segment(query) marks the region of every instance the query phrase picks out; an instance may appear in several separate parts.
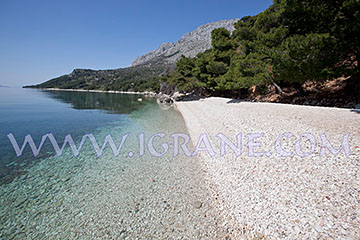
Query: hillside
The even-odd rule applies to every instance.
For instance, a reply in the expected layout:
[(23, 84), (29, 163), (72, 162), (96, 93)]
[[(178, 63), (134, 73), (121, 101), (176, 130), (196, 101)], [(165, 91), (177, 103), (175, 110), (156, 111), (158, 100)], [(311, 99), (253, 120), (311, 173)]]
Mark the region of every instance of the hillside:
[(135, 59), (129, 68), (96, 71), (77, 69), (72, 73), (32, 87), (49, 88), (72, 88), (131, 91), (159, 90), (162, 85), (161, 92), (171, 95), (175, 92), (192, 93), (210, 96), (221, 96), (259, 101), (267, 101), (330, 106), (356, 106), (360, 101), (360, 50), (359, 45), (360, 27), (360, 2), (351, 0), (341, 1), (301, 1), (279, 0), (264, 11), (254, 16), (245, 16), (239, 20), (235, 19), (206, 24), (185, 35), (176, 43), (164, 43), (157, 49)]
[(234, 25), (239, 19), (233, 19), (229, 20), (224, 20), (206, 24), (199, 27), (194, 31), (186, 34), (179, 39), (177, 43), (165, 43), (161, 44), (159, 48), (135, 59), (130, 66), (136, 66), (161, 57), (165, 57), (165, 62), (175, 64), (181, 57), (183, 55), (187, 57), (195, 57), (199, 53), (206, 51), (212, 47), (211, 42), (211, 32), (215, 29), (220, 28), (224, 28), (231, 32), (235, 30)]
[(216, 29), (212, 33), (212, 48), (194, 57), (182, 57), (176, 64), (176, 70), (171, 74), (162, 78), (162, 82), (166, 82), (183, 92), (199, 92), (208, 96), (221, 96), (237, 98), (247, 98), (254, 101), (272, 101), (305, 104), (314, 100), (313, 105), (338, 106), (352, 106), (360, 101), (360, 44), (360, 1), (347, 0), (343, 1), (315, 1), (305, 0), (301, 1), (279, 0), (263, 12), (253, 16), (245, 16), (235, 24), (235, 30), (231, 32), (223, 28)]
[(166, 64), (161, 61), (156, 62), (151, 62), (133, 67), (115, 69), (111, 70), (102, 70), (80, 69), (74, 69), (72, 73), (58, 77), (37, 85), (29, 86), (25, 86), (25, 88), (55, 88), (70, 89), (101, 90), (107, 91), (110, 90), (133, 91), (138, 91), (151, 90), (156, 91), (159, 87), (159, 81), (158, 76), (168, 71), (172, 71), (175, 67), (170, 64)]
[(238, 21), (236, 19), (219, 21), (203, 25), (199, 27), (194, 31), (186, 34), (180, 38), (178, 42), (174, 43), (164, 43), (160, 45), (160, 48), (137, 58), (133, 62), (130, 67), (108, 70), (75, 69), (72, 73), (58, 77), (37, 85), (25, 86), (29, 88), (52, 88), (98, 90), (144, 91), (149, 90), (158, 91), (160, 86), (160, 76), (171, 73), (175, 68), (175, 63), (182, 55), (190, 57), (194, 57), (199, 53), (211, 48), (211, 33), (214, 29), (223, 27), (231, 31), (235, 30), (233, 24)]

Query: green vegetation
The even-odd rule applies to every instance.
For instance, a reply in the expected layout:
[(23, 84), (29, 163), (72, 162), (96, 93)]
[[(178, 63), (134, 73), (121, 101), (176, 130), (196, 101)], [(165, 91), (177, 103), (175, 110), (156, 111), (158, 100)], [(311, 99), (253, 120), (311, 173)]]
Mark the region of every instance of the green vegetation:
[(235, 30), (231, 35), (226, 29), (217, 29), (212, 32), (212, 49), (200, 54), (195, 58), (182, 57), (177, 63), (176, 69), (173, 73), (162, 78), (162, 80), (174, 85), (181, 91), (189, 91), (200, 88), (204, 88), (212, 92), (231, 91), (244, 89), (254, 85), (261, 86), (273, 84), (277, 87), (286, 84), (299, 85), (308, 80), (319, 81), (344, 76), (352, 76), (360, 74), (359, 62), (360, 58), (360, 43), (359, 39), (360, 33), (360, 0), (278, 0), (266, 10), (258, 15), (245, 17), (235, 24)]
[(246, 16), (235, 24), (235, 30), (232, 34), (225, 29), (215, 29), (212, 33), (212, 48), (192, 58), (182, 57), (175, 66), (167, 64), (163, 56), (142, 65), (127, 68), (111, 70), (74, 70), (71, 74), (62, 76), (32, 87), (49, 88), (66, 88), (135, 91), (159, 91), (160, 82), (166, 82), (184, 92), (200, 89), (215, 94), (226, 92), (242, 92), (252, 86), (256, 85), (262, 89), (271, 84), (282, 94), (281, 86), (290, 85), (300, 90), (299, 86), (307, 80), (320, 81), (339, 77), (355, 76), (360, 77), (360, 40), (360, 0), (275, 0), (272, 6), (256, 16)]
[(117, 91), (155, 91), (155, 92), (159, 91), (160, 83), (160, 75), (165, 72), (171, 71), (174, 67), (173, 65), (167, 64), (161, 59), (157, 59), (156, 61), (145, 64), (132, 67), (109, 70), (76, 69), (70, 74), (64, 75), (35, 86), (26, 86), (33, 88), (53, 88), (72, 89), (99, 90), (110, 91), (108, 90)]

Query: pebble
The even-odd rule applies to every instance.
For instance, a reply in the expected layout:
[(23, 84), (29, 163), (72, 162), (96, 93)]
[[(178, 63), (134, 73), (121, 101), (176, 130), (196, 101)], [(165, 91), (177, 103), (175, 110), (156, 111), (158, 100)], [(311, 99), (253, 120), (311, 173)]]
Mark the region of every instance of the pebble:
[(198, 209), (200, 209), (202, 206), (202, 202), (198, 201), (195, 201), (194, 203), (194, 207)]
[[(359, 127), (360, 115), (348, 109), (305, 106), (299, 106), (288, 104), (261, 103), (241, 102), (235, 103), (229, 99), (217, 97), (210, 97), (202, 101), (176, 102), (176, 107), (184, 117), (192, 139), (195, 143), (201, 133), (207, 133), (215, 152), (219, 150), (219, 139), (215, 137), (217, 133), (222, 133), (234, 142), (236, 134), (241, 133), (243, 137), (242, 148), (243, 152), (240, 157), (235, 157), (230, 148), (227, 148), (227, 154), (222, 157), (216, 156), (210, 159), (206, 153), (201, 155), (202, 163), (209, 173), (209, 181), (214, 182), (219, 190), (220, 196), (240, 225), (246, 225), (247, 232), (254, 234), (258, 232), (266, 233), (266, 239), (346, 239), (354, 235), (360, 236), (360, 216), (358, 212), (360, 192), (353, 189), (360, 189), (359, 166), (359, 150), (355, 148), (360, 142), (360, 131)], [(282, 144), (285, 150), (294, 152), (295, 143), (300, 134), (307, 133), (313, 134), (317, 141), (315, 151), (309, 156), (303, 158), (295, 155), (288, 157), (279, 157), (274, 148), (274, 143), (279, 135), (286, 132), (294, 133), (294, 138), (284, 139)], [(320, 136), (325, 133), (331, 144), (337, 148), (341, 145), (342, 137), (349, 132), (352, 155), (347, 157), (342, 150), (336, 157), (327, 151), (326, 156), (319, 156), (321, 143)], [(247, 142), (244, 136), (249, 133), (264, 133), (263, 137), (256, 140), (262, 147), (255, 147), (258, 152), (270, 150), (273, 154), (259, 158), (247, 156), (248, 152)], [(302, 145), (303, 151), (310, 151), (310, 145), (304, 141)], [(346, 235), (340, 228), (346, 228)]]

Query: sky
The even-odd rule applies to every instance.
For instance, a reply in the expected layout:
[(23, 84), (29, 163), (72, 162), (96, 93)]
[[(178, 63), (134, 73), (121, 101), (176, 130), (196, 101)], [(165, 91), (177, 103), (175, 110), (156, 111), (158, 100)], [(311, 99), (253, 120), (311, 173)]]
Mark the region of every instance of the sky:
[(175, 42), (183, 35), (194, 30), (201, 25), (220, 20), (239, 18), (249, 15), (255, 15), (263, 11), (272, 4), (272, 0), (186, 0), (182, 1), (166, 0), (153, 1), (147, 0), (116, 1), (106, 0), (99, 1), (71, 0), (52, 1), (38, 0), (0, 0), (0, 85), (13, 86), (20, 86), (40, 83), (61, 75), (70, 73), (74, 68), (109, 69), (127, 67), (136, 57), (158, 48), (162, 42)]

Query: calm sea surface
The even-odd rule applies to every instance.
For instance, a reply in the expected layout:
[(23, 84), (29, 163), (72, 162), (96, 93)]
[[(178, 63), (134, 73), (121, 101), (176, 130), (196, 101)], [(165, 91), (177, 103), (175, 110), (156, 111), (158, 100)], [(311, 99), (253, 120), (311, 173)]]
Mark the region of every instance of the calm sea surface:
[[(154, 142), (155, 150), (162, 152), (161, 143), (165, 141), (171, 146), (169, 135), (174, 132), (186, 132), (185, 124), (180, 114), (173, 109), (162, 110), (154, 99), (136, 95), (79, 92), (49, 91), (15, 88), (0, 88), (0, 239), (117, 239), (125, 235), (133, 239), (164, 239), (169, 236), (178, 236), (191, 237), (199, 226), (195, 223), (206, 214), (190, 207), (193, 201), (208, 197), (207, 191), (202, 189), (205, 185), (202, 180), (196, 160), (182, 157), (173, 158), (170, 152), (162, 158), (150, 156), (146, 146), (144, 156), (139, 156), (139, 135), (143, 133), (147, 141), (152, 134), (161, 132), (167, 135), (161, 140), (158, 136)], [(110, 134), (118, 147), (123, 136), (129, 134), (120, 154), (115, 157), (108, 146), (98, 158), (90, 142), (86, 141), (78, 156), (74, 156), (69, 146), (65, 147), (61, 156), (57, 156), (49, 140), (46, 140), (38, 156), (34, 157), (29, 145), (24, 148), (21, 156), (17, 157), (7, 134), (13, 134), (20, 148), (29, 133), (38, 147), (40, 143), (42, 135), (52, 133), (61, 147), (65, 137), (70, 134), (78, 146), (84, 134), (93, 134), (101, 148), (105, 138)], [(145, 230), (149, 232), (144, 235)]]
[[(35, 144), (39, 146), (42, 136), (49, 133), (54, 134), (61, 148), (65, 136), (70, 134), (78, 146), (83, 135), (91, 133), (97, 138), (100, 148), (104, 140), (100, 136), (111, 134), (118, 145), (121, 139), (115, 137), (121, 137), (131, 129), (130, 137), (147, 130), (149, 133), (155, 130), (184, 130), (183, 122), (180, 115), (172, 110), (164, 111), (160, 109), (153, 98), (145, 98), (139, 95), (95, 93), (81, 92), (49, 91), (15, 88), (0, 88), (0, 151), (1, 155), (0, 168), (0, 184), (5, 184), (12, 181), (15, 177), (25, 172), (27, 168), (48, 157), (55, 155), (55, 151), (49, 141), (46, 141), (38, 156), (34, 157), (28, 144), (24, 150), (22, 156), (17, 157), (13, 147), (7, 135), (11, 133), (15, 137), (20, 148), (21, 148), (26, 135), (30, 134), (34, 140)], [(132, 152), (138, 151), (136, 144), (133, 149), (127, 149)], [(91, 154), (96, 154), (91, 148)], [(137, 101), (140, 97), (144, 101)]]

